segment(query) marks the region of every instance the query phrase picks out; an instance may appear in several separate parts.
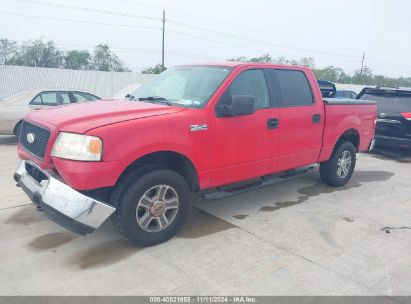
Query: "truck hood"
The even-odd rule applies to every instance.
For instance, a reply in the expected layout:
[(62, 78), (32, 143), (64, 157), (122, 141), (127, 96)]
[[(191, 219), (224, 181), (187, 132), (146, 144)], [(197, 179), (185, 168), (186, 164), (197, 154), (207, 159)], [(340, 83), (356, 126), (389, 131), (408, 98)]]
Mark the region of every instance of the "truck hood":
[(105, 100), (79, 104), (75, 104), (34, 111), (27, 116), (27, 119), (34, 122), (43, 122), (54, 125), (61, 131), (65, 131), (77, 133), (84, 133), (92, 129), (106, 125), (137, 119), (180, 112), (185, 110), (185, 108), (165, 105), (134, 101), (124, 100)]

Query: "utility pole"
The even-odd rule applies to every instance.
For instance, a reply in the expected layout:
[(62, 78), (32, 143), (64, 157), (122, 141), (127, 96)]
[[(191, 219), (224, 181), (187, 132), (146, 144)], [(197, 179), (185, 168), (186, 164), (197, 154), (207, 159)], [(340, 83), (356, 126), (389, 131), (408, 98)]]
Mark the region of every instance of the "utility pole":
[(166, 70), (165, 69), (164, 57), (165, 53), (165, 10), (163, 9), (162, 27), (162, 71)]
[(363, 84), (363, 72), (364, 66), (365, 52), (364, 52), (362, 57), (361, 72), (360, 71), (361, 79), (361, 84)]

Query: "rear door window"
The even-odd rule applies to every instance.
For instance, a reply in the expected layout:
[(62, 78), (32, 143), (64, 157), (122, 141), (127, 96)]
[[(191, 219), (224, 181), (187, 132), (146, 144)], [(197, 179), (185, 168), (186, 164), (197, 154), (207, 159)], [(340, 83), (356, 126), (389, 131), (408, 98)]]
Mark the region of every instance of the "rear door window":
[(275, 70), (275, 77), (278, 82), (281, 96), (280, 101), (280, 106), (284, 107), (299, 106), (305, 106), (313, 104), (313, 97), (310, 85), (305, 75), (302, 71), (288, 70)]
[(73, 101), (74, 103), (81, 102), (79, 103), (86, 102), (97, 100), (99, 99), (98, 97), (88, 93), (82, 92), (78, 92), (74, 91), (76, 92), (72, 92), (73, 97)]

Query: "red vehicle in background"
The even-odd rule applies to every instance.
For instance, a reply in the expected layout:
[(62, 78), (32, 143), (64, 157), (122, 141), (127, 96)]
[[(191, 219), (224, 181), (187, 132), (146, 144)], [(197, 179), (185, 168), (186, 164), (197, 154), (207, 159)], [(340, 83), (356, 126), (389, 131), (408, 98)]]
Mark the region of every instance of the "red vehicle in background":
[(147, 246), (165, 241), (177, 233), (186, 219), (192, 193), (239, 182), (319, 162), (321, 179), (331, 186), (341, 186), (347, 183), (354, 170), (357, 152), (367, 151), (373, 147), (377, 105), (373, 101), (341, 99), (323, 99), (312, 71), (304, 67), (264, 64), (236, 63), (181, 66), (167, 70), (129, 95), (129, 100), (121, 101), (108, 100), (97, 103), (82, 104), (31, 113), (23, 121), (18, 149), (19, 156), (22, 160), (15, 174), (15, 180), (31, 199), (51, 219), (73, 231), (84, 235), (99, 227), (110, 215), (119, 232), (132, 243)]

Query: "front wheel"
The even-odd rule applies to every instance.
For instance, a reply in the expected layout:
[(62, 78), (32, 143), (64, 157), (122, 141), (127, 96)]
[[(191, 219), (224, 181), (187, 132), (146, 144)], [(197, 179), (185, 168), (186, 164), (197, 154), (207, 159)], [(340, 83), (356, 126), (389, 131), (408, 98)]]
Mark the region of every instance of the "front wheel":
[(354, 145), (350, 142), (342, 142), (337, 145), (332, 154), (330, 159), (326, 162), (320, 164), (320, 176), (323, 181), (330, 186), (339, 187), (344, 185), (348, 182), (352, 175), (355, 167), (356, 161), (356, 153)]
[(183, 177), (177, 173), (173, 171), (165, 169), (158, 169), (144, 174), (137, 177), (128, 184), (123, 190), (116, 203), (117, 209), (113, 217), (113, 222), (122, 236), (135, 245), (148, 246), (158, 244), (167, 240), (174, 236), (180, 229), (186, 220), (190, 203), (190, 191), (187, 183)]

